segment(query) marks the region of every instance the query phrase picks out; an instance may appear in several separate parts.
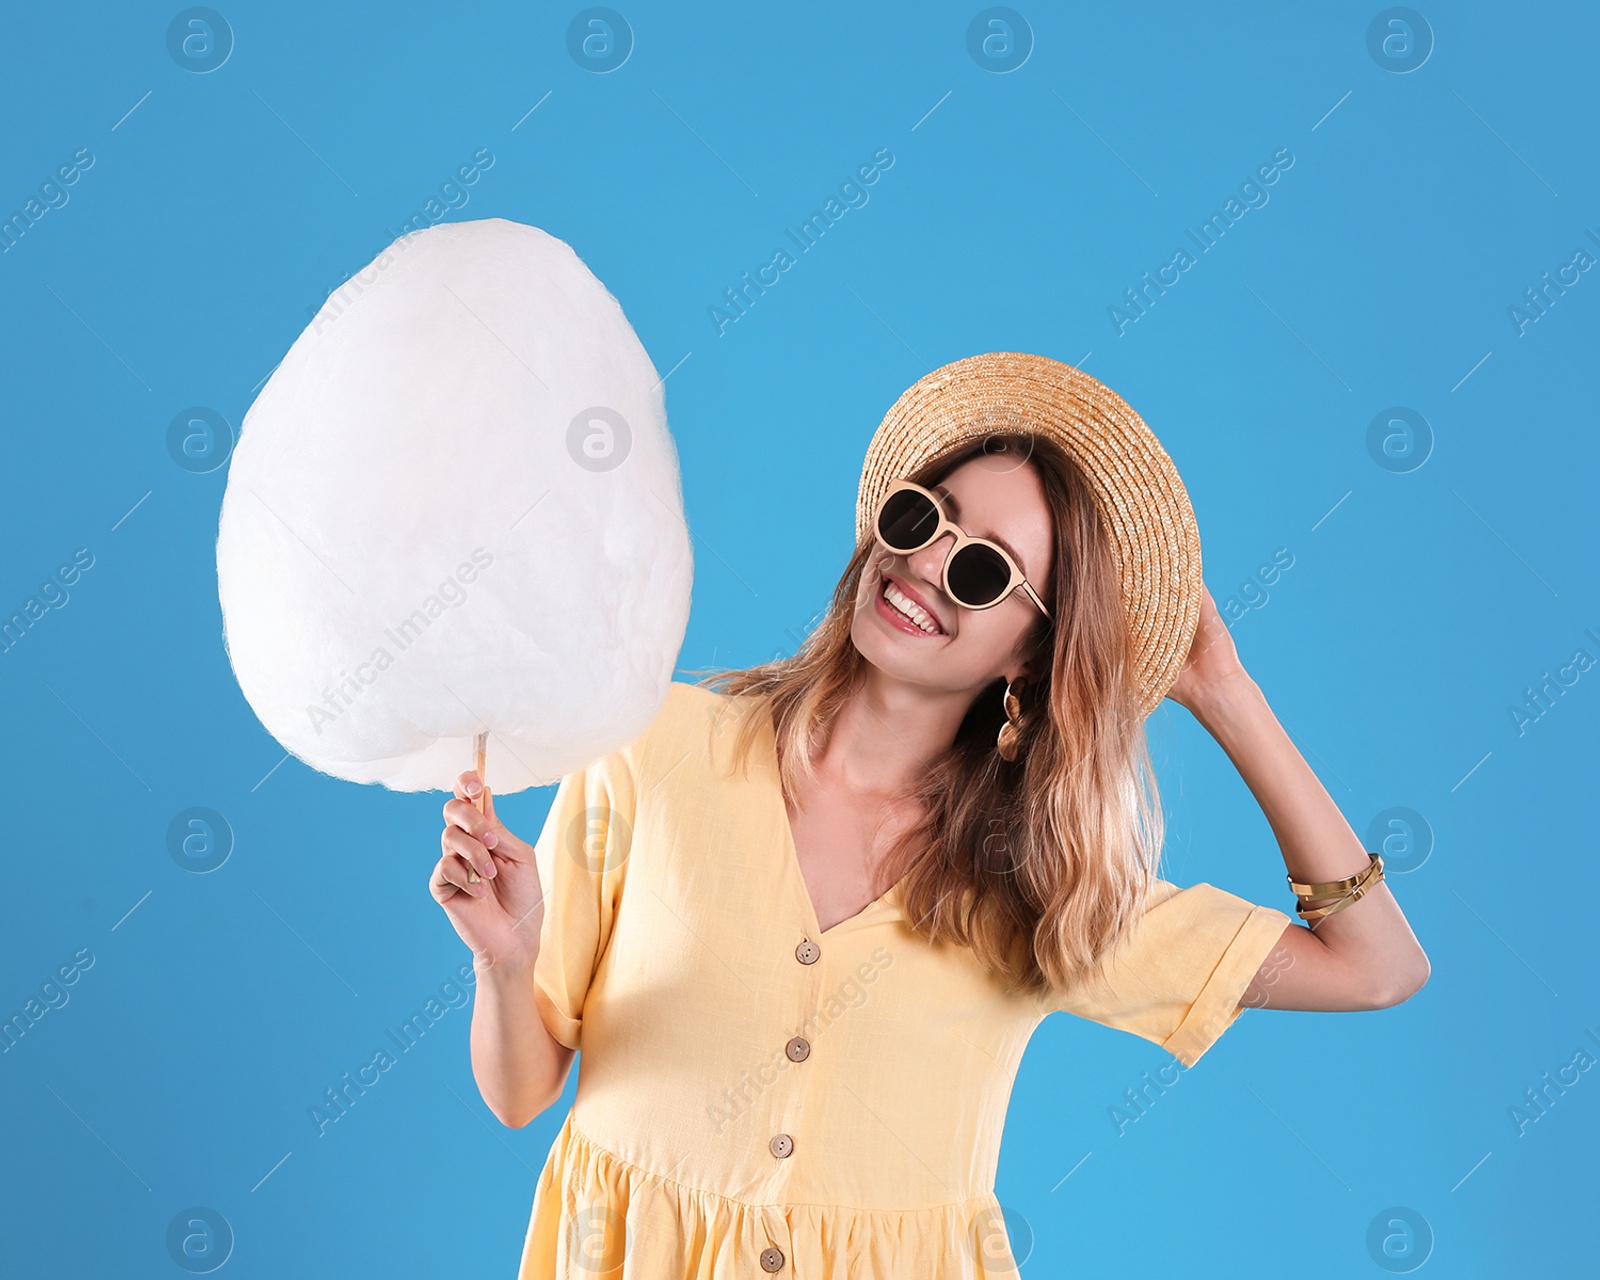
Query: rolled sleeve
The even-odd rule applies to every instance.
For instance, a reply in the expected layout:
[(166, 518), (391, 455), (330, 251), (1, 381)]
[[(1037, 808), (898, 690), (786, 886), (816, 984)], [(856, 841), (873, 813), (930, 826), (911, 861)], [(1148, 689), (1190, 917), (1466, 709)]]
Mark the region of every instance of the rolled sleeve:
[(579, 1049), (584, 1006), (596, 971), (610, 939), (623, 892), (636, 815), (636, 791), (630, 751), (619, 751), (562, 778), (535, 846), (535, 860), (544, 897), (544, 913), (534, 971), (535, 1000), (539, 1014), (553, 1037), (568, 1048)]
[(1253, 903), (1204, 882), (1184, 889), (1158, 878), (1154, 883), (1143, 915), (1101, 965), (1102, 982), (1082, 981), (1066, 992), (1046, 997), (1046, 1010), (1068, 1012), (1136, 1035), (1161, 1045), (1186, 1067), (1192, 1067), (1242, 1012), (1241, 1001), (1252, 980), (1292, 922), (1285, 912)]

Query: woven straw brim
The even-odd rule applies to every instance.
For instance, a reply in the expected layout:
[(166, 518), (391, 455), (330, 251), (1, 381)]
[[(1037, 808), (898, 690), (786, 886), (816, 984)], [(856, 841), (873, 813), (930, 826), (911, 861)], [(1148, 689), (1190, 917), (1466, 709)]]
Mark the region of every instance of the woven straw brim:
[(1053, 439), (1079, 464), (1096, 498), (1115, 557), (1133, 649), (1142, 712), (1148, 716), (1166, 695), (1189, 653), (1198, 622), (1203, 588), (1199, 535), (1190, 501), (1172, 460), (1140, 416), (1110, 388), (1070, 365), (1033, 354), (1000, 352), (969, 356), (933, 371), (908, 388), (889, 410), (869, 444), (858, 491), (856, 534), (858, 544), (870, 536), (871, 517), (889, 484), (977, 439), (1003, 430)]

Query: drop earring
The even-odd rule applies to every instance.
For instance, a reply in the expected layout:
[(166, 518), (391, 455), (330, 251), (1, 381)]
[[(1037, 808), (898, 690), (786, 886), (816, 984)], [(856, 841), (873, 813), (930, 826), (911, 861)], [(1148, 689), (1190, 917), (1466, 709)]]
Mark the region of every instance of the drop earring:
[(1014, 763), (1019, 753), (1022, 716), (1020, 694), (1028, 682), (1020, 675), (1008, 681), (1003, 694), (1003, 705), (1006, 717), (997, 737), (997, 750), (1003, 760)]

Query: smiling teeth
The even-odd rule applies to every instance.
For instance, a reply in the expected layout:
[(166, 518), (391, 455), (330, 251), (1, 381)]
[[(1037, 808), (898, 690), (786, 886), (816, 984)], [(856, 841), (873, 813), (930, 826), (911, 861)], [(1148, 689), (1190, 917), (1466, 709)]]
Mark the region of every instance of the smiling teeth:
[(884, 594), (889, 603), (927, 634), (939, 634), (939, 629), (937, 625), (925, 611), (890, 582), (886, 582)]

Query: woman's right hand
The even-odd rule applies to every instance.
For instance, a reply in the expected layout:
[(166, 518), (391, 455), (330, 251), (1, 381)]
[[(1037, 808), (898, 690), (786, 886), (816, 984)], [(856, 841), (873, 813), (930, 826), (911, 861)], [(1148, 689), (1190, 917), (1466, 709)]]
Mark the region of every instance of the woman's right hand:
[[(473, 955), (475, 965), (526, 964), (536, 957), (544, 910), (543, 894), (532, 847), (511, 833), (496, 819), (492, 797), (474, 770), (459, 776), (454, 797), (443, 807), (442, 855), (430, 878), (430, 890)], [(481, 814), (471, 800), (482, 790), (485, 810)]]

